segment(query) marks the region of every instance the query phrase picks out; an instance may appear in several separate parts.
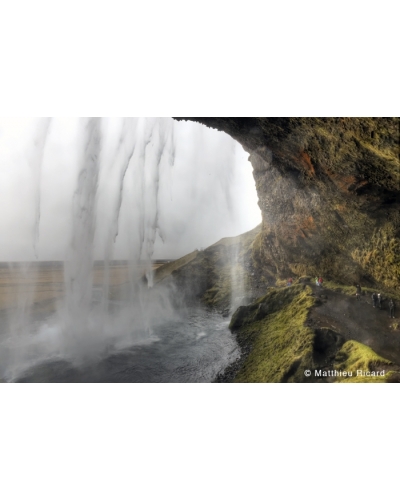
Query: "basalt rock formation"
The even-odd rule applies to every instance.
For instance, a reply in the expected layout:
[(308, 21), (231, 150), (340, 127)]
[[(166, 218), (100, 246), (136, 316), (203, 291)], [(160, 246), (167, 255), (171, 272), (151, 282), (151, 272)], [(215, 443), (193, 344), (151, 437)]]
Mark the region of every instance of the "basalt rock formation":
[(399, 118), (177, 118), (195, 121), (227, 133), (237, 140), (250, 155), (262, 216), (262, 229), (252, 248), (254, 264), (265, 277), (285, 278), (290, 275), (319, 275), (346, 284), (360, 283), (398, 292), (400, 288), (400, 197)]

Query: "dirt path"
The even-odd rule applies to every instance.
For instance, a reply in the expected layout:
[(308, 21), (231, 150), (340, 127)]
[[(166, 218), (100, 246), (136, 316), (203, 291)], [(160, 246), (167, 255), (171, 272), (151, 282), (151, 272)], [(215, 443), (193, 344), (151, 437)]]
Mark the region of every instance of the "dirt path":
[[(393, 330), (390, 326), (395, 322), (399, 322), (399, 319), (390, 319), (386, 300), (383, 304), (383, 309), (373, 308), (369, 295), (361, 297), (359, 302), (354, 297), (326, 289), (320, 289), (314, 285), (311, 285), (316, 295), (321, 297), (322, 304), (312, 310), (309, 320), (309, 325), (315, 328), (322, 327), (328, 327), (343, 335), (346, 340), (354, 340), (362, 343), (370, 347), (379, 355), (400, 365), (400, 330)], [(394, 313), (398, 318), (398, 308)]]

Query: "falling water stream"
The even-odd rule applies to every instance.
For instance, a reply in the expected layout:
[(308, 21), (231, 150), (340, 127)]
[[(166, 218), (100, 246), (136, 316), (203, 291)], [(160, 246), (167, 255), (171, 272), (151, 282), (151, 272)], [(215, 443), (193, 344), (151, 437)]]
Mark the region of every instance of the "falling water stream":
[[(153, 278), (153, 258), (156, 239), (164, 239), (160, 206), (160, 187), (169, 181), (174, 166), (176, 147), (173, 120), (164, 118), (139, 119), (129, 118), (121, 119), (117, 140), (111, 145), (104, 122), (100, 117), (80, 120), (77, 147), (78, 160), (76, 186), (71, 202), (71, 229), (64, 262), (58, 265), (63, 275), (62, 290), (52, 310), (35, 306), (34, 282), (45, 267), (46, 263), (18, 264), (18, 271), (24, 277), (23, 282), (31, 281), (31, 288), (19, 294), (14, 308), (1, 312), (0, 337), (0, 378), (7, 381), (142, 382), (209, 382), (239, 355), (239, 349), (228, 328), (228, 320), (215, 313), (196, 307), (175, 307), (180, 291), (172, 286), (155, 285)], [(30, 157), (30, 164), (36, 180), (36, 194), (33, 207), (32, 244), (37, 258), (40, 229), (41, 203), (40, 191), (42, 162), (51, 121), (43, 118), (36, 129), (35, 152)], [(110, 279), (114, 255), (114, 246), (120, 232), (120, 215), (123, 201), (129, 208), (125, 223), (128, 230), (128, 279), (122, 284), (120, 296), (115, 299)], [(99, 200), (103, 201), (101, 187), (105, 185), (109, 188), (108, 210), (103, 210), (102, 226), (106, 229), (99, 233), (103, 239), (102, 280), (94, 282), (96, 266), (96, 233), (99, 222)], [(230, 256), (232, 267), (232, 305), (238, 306), (244, 294), (243, 275), (234, 270), (240, 268), (240, 256), (237, 251)]]

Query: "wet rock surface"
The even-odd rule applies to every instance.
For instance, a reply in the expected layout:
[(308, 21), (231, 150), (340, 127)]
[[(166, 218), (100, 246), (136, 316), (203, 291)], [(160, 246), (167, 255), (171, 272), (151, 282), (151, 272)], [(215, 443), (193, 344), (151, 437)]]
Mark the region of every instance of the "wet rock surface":
[[(397, 324), (395, 319), (389, 318), (387, 306), (383, 305), (381, 309), (373, 307), (367, 293), (359, 301), (354, 297), (338, 292), (318, 287), (313, 285), (311, 295), (316, 299), (305, 325), (313, 329), (314, 335), (312, 358), (312, 370), (334, 371), (334, 366), (338, 361), (337, 355), (346, 341), (356, 341), (371, 348), (375, 353), (393, 364), (388, 364), (382, 361), (375, 365), (373, 369), (394, 372), (387, 382), (400, 382), (400, 329), (392, 327)], [(241, 349), (241, 356), (230, 365), (216, 378), (215, 382), (233, 382), (243, 366), (254, 345), (253, 338), (239, 335), (237, 339)], [(267, 304), (252, 304), (246, 307), (240, 307), (233, 315), (230, 326), (234, 333), (243, 326), (259, 319), (256, 314), (261, 305), (265, 305), (265, 315), (269, 314)], [(314, 383), (328, 383), (336, 381), (335, 377), (313, 376), (309, 378), (304, 378), (301, 382)], [(300, 358), (283, 377), (281, 382), (288, 382), (300, 364)], [(276, 312), (276, 308), (272, 307), (270, 312)]]
[(372, 348), (376, 353), (400, 366), (400, 329), (391, 328), (396, 321), (389, 317), (387, 305), (384, 300), (382, 309), (373, 307), (368, 295), (363, 295), (359, 301), (355, 297), (325, 289), (321, 291), (316, 289), (316, 294), (320, 296), (326, 296), (328, 300), (322, 301), (320, 305), (312, 310), (308, 323), (310, 327), (318, 329), (325, 328), (332, 329), (346, 340), (355, 340)]
[(398, 118), (187, 118), (228, 133), (250, 153), (263, 221), (261, 233), (252, 251), (256, 268), (281, 278), (294, 274), (298, 276), (320, 274), (347, 284), (378, 284), (390, 291), (400, 290), (400, 164), (398, 155), (400, 138)]

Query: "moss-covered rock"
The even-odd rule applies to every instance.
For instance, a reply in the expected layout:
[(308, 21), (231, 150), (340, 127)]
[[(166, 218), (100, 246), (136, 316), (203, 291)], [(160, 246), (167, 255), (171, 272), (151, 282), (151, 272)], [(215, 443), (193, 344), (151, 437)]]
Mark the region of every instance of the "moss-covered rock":
[[(355, 296), (356, 290), (356, 282), (352, 285), (346, 285), (327, 280), (328, 281), (324, 281), (323, 287), (330, 290), (337, 292), (343, 293), (343, 294), (351, 296)], [(366, 286), (362, 286), (362, 295), (366, 295), (370, 297), (374, 291), (377, 293), (382, 291), (381, 287)], [(384, 300), (389, 299), (387, 298), (392, 298), (396, 300), (400, 300), (400, 293), (398, 292), (392, 293), (394, 292), (385, 292), (384, 296)]]
[(370, 383), (383, 383), (389, 381), (394, 374), (390, 368), (394, 366), (394, 363), (378, 355), (371, 349), (367, 346), (355, 341), (346, 341), (335, 357), (334, 370), (345, 372), (353, 374), (349, 377), (337, 377), (335, 382)]
[(253, 266), (267, 276), (283, 279), (290, 275), (320, 275), (347, 285), (359, 282), (363, 285), (377, 286), (389, 292), (400, 291), (399, 265), (400, 219), (400, 172), (399, 149), (400, 145), (399, 118), (190, 118), (196, 121), (226, 132), (238, 141), (250, 155), (263, 220), (262, 229), (253, 246)]
[(252, 250), (254, 242), (261, 228), (259, 226), (254, 229), (236, 237), (224, 238), (202, 251), (196, 251), (176, 261), (167, 264), (158, 268), (155, 273), (155, 283), (173, 283), (186, 301), (198, 300), (207, 306), (223, 311), (227, 311), (241, 303), (245, 303), (263, 294), (270, 282), (264, 272), (256, 272), (252, 259)]
[[(295, 285), (287, 288), (272, 290), (268, 293), (255, 304), (247, 308), (243, 308), (234, 315), (230, 326), (236, 333), (240, 344), (251, 344), (251, 350), (242, 367), (235, 378), (235, 382), (284, 382), (305, 381), (304, 370), (313, 367), (314, 331), (305, 325), (309, 310), (314, 303), (310, 288), (302, 285)], [(256, 314), (265, 306), (260, 319)]]
[[(235, 382), (385, 382), (399, 381), (400, 369), (394, 363), (380, 356), (367, 346), (352, 340), (346, 342), (344, 336), (331, 328), (326, 327), (310, 328), (309, 314), (318, 304), (318, 298), (313, 294), (310, 285), (298, 284), (290, 287), (272, 289), (264, 296), (251, 305), (239, 307), (231, 318), (230, 328), (235, 333), (244, 353), (244, 361), (233, 376)], [(369, 376), (374, 371), (386, 371), (384, 376)], [(338, 375), (339, 372), (353, 373), (352, 377)]]

